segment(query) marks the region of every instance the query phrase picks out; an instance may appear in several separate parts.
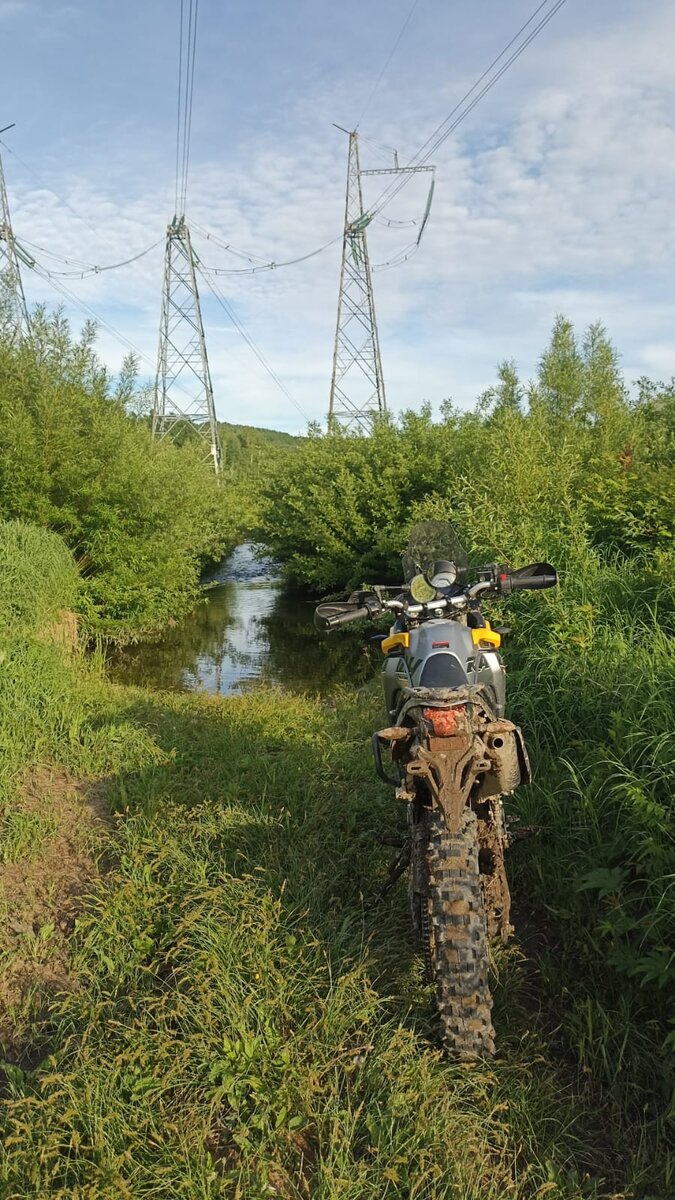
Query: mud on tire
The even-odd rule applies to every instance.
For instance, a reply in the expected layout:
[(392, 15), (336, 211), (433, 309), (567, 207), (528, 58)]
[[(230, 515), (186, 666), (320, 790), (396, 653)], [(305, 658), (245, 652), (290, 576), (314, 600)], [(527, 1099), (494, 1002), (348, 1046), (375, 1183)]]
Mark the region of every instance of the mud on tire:
[(484, 901), (479, 868), (477, 817), (471, 809), (465, 808), (458, 834), (449, 834), (442, 812), (438, 809), (425, 809), (422, 814), (426, 836), (427, 896), (429, 942), (428, 953), (434, 973), (443, 1040), (451, 1051), (461, 1057), (494, 1054), (494, 1032), (491, 1016), (492, 1000), (488, 984), (489, 953)]

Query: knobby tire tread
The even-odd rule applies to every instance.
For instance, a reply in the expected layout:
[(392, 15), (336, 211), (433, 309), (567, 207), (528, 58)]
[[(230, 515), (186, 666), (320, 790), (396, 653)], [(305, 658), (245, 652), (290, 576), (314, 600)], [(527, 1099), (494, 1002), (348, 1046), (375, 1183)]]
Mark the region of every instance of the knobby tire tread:
[(463, 811), (460, 828), (455, 835), (448, 831), (443, 813), (437, 808), (425, 810), (427, 875), (427, 901), (430, 918), (430, 955), (433, 963), (442, 1037), (449, 1049), (459, 1057), (487, 1056), (495, 1053), (494, 1031), (491, 1014), (492, 1000), (489, 988), (489, 945), (478, 854), (479, 846), (476, 814), (468, 807)]

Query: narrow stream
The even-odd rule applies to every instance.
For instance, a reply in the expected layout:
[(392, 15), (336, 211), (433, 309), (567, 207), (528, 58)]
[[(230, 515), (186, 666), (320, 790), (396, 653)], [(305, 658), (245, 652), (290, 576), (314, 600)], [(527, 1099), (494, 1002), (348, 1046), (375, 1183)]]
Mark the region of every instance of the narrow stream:
[(362, 635), (327, 637), (316, 632), (313, 622), (314, 602), (305, 596), (287, 591), (274, 561), (257, 557), (253, 545), (241, 545), (207, 577), (207, 599), (192, 616), (167, 632), (161, 641), (130, 647), (113, 655), (108, 664), (110, 676), (120, 682), (153, 687), (231, 694), (266, 682), (295, 690), (325, 691), (342, 682), (362, 683), (372, 674), (374, 656), (363, 643)]

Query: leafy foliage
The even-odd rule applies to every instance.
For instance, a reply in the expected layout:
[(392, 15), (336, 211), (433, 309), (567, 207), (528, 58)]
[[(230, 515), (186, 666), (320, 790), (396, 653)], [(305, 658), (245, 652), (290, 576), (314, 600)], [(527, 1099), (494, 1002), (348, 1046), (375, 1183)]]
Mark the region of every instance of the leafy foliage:
[(235, 507), (231, 489), (217, 487), (199, 446), (176, 447), (168, 442), (152, 444), (147, 422), (128, 413), (134, 386), (134, 363), (127, 363), (116, 391), (94, 353), (94, 328), (86, 328), (79, 342), (72, 341), (67, 323), (59, 315), (49, 318), (40, 310), (34, 315), (31, 339), (16, 345), (0, 341), (0, 517), (27, 520), (58, 531), (74, 552), (83, 578), (89, 619), (94, 628), (121, 638), (148, 632), (189, 611), (197, 601), (200, 566), (236, 541)]
[[(260, 532), (269, 549), (281, 559), (294, 579), (316, 590), (347, 588), (379, 575), (398, 579), (398, 556), (412, 522), (427, 512), (451, 517), (474, 554), (503, 559), (554, 556), (563, 567), (579, 546), (630, 555), (640, 549), (669, 550), (674, 530), (672, 495), (675, 490), (675, 400), (672, 389), (642, 385), (636, 402), (629, 400), (614, 350), (600, 326), (591, 327), (579, 348), (569, 322), (559, 317), (535, 381), (527, 389), (519, 382), (512, 363), (502, 364), (498, 384), (483, 395), (475, 412), (458, 412), (447, 406), (443, 420), (435, 425), (428, 410), (378, 422), (371, 438), (340, 434), (310, 436), (291, 458), (281, 458), (263, 485)], [(521, 405), (527, 392), (527, 412)]]

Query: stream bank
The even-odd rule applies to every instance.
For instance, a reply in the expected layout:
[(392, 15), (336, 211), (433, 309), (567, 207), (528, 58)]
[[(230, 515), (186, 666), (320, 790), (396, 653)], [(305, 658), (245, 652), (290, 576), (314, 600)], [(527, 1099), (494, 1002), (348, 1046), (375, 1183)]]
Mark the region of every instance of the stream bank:
[(204, 603), (188, 618), (166, 632), (160, 641), (130, 646), (115, 652), (108, 661), (109, 675), (117, 682), (154, 688), (184, 691), (204, 691), (219, 695), (239, 694), (264, 683), (296, 691), (326, 691), (340, 683), (360, 684), (372, 676), (374, 656), (360, 634), (328, 638), (317, 633), (313, 621), (316, 598), (288, 589), (278, 565), (270, 558), (261, 556), (251, 543), (241, 545), (203, 580), (208, 589)]

